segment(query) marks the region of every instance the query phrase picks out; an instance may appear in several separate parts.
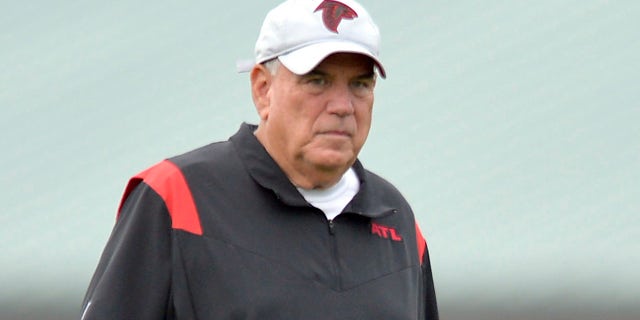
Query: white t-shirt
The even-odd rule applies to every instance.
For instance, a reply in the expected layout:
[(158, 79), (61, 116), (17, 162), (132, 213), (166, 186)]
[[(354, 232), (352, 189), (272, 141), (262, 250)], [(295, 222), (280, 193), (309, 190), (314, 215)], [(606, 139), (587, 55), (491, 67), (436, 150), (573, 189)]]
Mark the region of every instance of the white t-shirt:
[(334, 186), (326, 189), (312, 189), (312, 190), (297, 188), (298, 190), (309, 203), (315, 207), (321, 209), (325, 214), (328, 220), (332, 220), (341, 213), (344, 208), (352, 199), (359, 190), (359, 180), (354, 170), (351, 167)]

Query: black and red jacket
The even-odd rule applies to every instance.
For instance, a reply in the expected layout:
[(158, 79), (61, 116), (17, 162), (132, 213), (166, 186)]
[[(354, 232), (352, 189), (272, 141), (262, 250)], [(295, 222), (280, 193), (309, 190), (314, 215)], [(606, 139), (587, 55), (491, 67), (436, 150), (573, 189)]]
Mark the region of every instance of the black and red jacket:
[(361, 182), (360, 191), (337, 218), (328, 222), (323, 212), (307, 203), (254, 136), (255, 127), (245, 124), (229, 141), (215, 143), (160, 163), (132, 178), (123, 197), (116, 224), (102, 256), (83, 303), (83, 319), (261, 319), (386, 319), (438, 319), (436, 302), (427, 247), (407, 202), (391, 184), (365, 169), (357, 162), (354, 168)]

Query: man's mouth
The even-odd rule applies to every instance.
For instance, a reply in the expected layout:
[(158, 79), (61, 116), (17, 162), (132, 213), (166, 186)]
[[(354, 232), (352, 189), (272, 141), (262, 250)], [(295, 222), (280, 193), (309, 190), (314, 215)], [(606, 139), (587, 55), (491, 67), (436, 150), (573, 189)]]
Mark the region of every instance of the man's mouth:
[(324, 135), (337, 136), (344, 137), (350, 137), (351, 135), (348, 131), (338, 130), (327, 130), (329, 131), (324, 131), (319, 134)]

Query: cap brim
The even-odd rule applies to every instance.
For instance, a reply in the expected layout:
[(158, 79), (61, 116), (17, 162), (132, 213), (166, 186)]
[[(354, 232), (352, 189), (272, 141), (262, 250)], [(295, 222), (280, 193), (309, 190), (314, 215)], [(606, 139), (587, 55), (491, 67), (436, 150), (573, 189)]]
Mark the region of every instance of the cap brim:
[(295, 74), (302, 75), (311, 71), (322, 61), (331, 54), (338, 53), (355, 53), (364, 55), (372, 59), (375, 64), (379, 74), (382, 78), (386, 78), (386, 72), (380, 60), (372, 53), (363, 46), (353, 42), (335, 41), (327, 41), (308, 45), (285, 54), (279, 56), (278, 58), (285, 67)]

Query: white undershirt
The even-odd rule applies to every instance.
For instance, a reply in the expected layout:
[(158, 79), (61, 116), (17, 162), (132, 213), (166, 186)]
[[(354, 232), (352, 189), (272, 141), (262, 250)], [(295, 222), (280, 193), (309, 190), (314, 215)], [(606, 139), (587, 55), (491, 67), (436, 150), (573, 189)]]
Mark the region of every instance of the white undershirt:
[(325, 214), (328, 220), (332, 220), (341, 213), (344, 208), (352, 199), (359, 190), (359, 180), (354, 170), (351, 167), (334, 186), (326, 189), (307, 189), (297, 188), (298, 190), (309, 203), (315, 207), (321, 209)]

